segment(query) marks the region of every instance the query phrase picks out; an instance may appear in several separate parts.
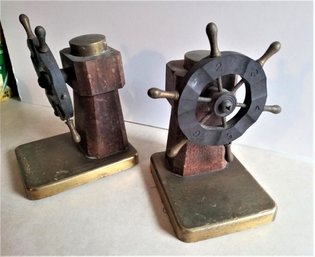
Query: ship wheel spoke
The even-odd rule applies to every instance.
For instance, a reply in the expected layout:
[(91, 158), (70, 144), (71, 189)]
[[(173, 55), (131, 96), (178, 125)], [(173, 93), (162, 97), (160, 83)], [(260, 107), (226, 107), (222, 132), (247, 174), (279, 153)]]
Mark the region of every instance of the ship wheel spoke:
[(223, 88), (222, 77), (220, 77), (217, 79), (217, 83), (219, 92), (223, 92)]
[(243, 78), (233, 87), (232, 92), (235, 93), (244, 83), (245, 82)]
[(207, 122), (211, 117), (213, 113), (212, 112), (207, 114), (200, 120), (200, 123), (203, 125), (205, 125)]
[(227, 127), (227, 122), (226, 117), (221, 117), (222, 127), (225, 128)]
[(198, 102), (210, 103), (212, 100), (213, 99), (209, 97), (199, 96), (198, 98)]
[(243, 103), (238, 103), (237, 102), (236, 107), (245, 108), (247, 107), (247, 105)]
[(171, 158), (174, 158), (186, 144), (189, 141), (187, 140), (189, 139), (185, 138), (183, 139), (178, 143), (172, 147), (170, 149), (167, 153), (167, 156)]
[(234, 158), (233, 154), (231, 150), (231, 142), (229, 143), (224, 145), (225, 149), (225, 160), (228, 162), (232, 162)]

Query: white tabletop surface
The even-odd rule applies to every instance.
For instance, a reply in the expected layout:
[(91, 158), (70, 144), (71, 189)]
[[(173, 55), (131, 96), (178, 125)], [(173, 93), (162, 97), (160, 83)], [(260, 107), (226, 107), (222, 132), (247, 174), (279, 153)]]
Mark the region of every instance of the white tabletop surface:
[(50, 108), (31, 105), (14, 100), (1, 102), (1, 255), (206, 255), (311, 255), (313, 250), (313, 217), (312, 213), (313, 201), (313, 179), (312, 174), (313, 164), (287, 157), (283, 155), (254, 148), (233, 144), (232, 151), (277, 203), (278, 213), (275, 222), (260, 227), (195, 243), (183, 243), (176, 238), (162, 204), (150, 171), (150, 156), (154, 153), (165, 149), (167, 130), (159, 129), (125, 122), (129, 140), (139, 153), (140, 161), (138, 165), (128, 170), (41, 200), (34, 201), (28, 200), (25, 196), (14, 149), (21, 144), (67, 132), (67, 128), (58, 118), (54, 117)]

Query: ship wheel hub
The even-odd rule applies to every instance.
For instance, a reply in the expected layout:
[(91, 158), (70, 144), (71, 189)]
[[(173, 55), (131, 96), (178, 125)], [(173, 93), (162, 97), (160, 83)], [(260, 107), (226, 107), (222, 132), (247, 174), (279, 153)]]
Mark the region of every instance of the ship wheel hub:
[(228, 92), (225, 92), (221, 93), (215, 101), (213, 108), (213, 110), (216, 116), (223, 117), (225, 117), (231, 114), (234, 110), (236, 106), (237, 102), (237, 100), (235, 96), (231, 93), (227, 91)]

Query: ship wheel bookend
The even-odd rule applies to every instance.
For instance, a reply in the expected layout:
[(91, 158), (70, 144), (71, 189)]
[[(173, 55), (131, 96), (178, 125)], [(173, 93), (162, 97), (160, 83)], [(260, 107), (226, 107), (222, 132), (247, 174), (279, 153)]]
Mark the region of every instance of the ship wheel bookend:
[(240, 53), (229, 51), (220, 51), (217, 38), (217, 26), (213, 23), (209, 23), (206, 28), (206, 32), (210, 45), (210, 51), (204, 50), (191, 51), (186, 53), (183, 60), (174, 60), (166, 63), (166, 80), (165, 91), (157, 88), (148, 89), (148, 95), (152, 98), (166, 98), (172, 106), (167, 143), (165, 152), (156, 153), (151, 156), (151, 169), (153, 176), (175, 232), (179, 239), (186, 242), (192, 242), (219, 236), (253, 227), (273, 221), (275, 217), (277, 208), (275, 203), (232, 153), (231, 148), (231, 142), (243, 135), (248, 128), (255, 123), (264, 110), (276, 114), (282, 110), (279, 105), (266, 105), (267, 95), (266, 77), (263, 66), (270, 57), (280, 50), (280, 43), (276, 41), (270, 45), (266, 52), (256, 61)]
[[(15, 151), (20, 167), (21, 174), (27, 198), (35, 200), (54, 195), (87, 183), (122, 171), (135, 166), (138, 162), (138, 152), (128, 141), (118, 90), (124, 86), (125, 80), (121, 56), (120, 52), (107, 45), (105, 36), (100, 34), (88, 34), (75, 37), (69, 41), (70, 47), (65, 48), (59, 52), (63, 68), (60, 69), (46, 42), (46, 30), (41, 26), (36, 26), (34, 35), (31, 28), (29, 18), (22, 13), (19, 17), (27, 35), (27, 44), (30, 51), (32, 62), (38, 78), (38, 85), (43, 88), (56, 116), (66, 123), (70, 131), (66, 133), (52, 137), (39, 140), (18, 146)], [(73, 106), (66, 83), (73, 89)]]

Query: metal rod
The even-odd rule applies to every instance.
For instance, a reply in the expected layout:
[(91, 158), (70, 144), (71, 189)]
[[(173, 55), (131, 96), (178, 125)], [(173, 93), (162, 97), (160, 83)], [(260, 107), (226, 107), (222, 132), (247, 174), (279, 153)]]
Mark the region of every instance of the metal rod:
[(224, 145), (225, 149), (225, 160), (228, 162), (232, 162), (234, 158), (234, 156), (231, 150), (231, 143)]
[(236, 105), (237, 107), (246, 108), (246, 104), (242, 103), (237, 103)]
[(72, 119), (67, 119), (69, 120), (65, 120), (67, 121), (65, 122), (67, 126), (68, 126), (71, 133), (72, 138), (75, 143), (79, 143), (81, 140), (81, 138), (79, 134), (75, 128), (74, 124)]
[(37, 36), (39, 44), (38, 50), (43, 53), (47, 52), (49, 49), (47, 44), (46, 43), (46, 33), (45, 29), (41, 26), (37, 26), (35, 29), (35, 35)]
[(211, 114), (207, 114), (204, 118), (203, 116), (202, 120), (199, 122), (204, 125), (209, 119), (211, 117), (212, 113)]
[(281, 47), (281, 43), (277, 41), (276, 41), (272, 43), (268, 48), (264, 54), (257, 60), (256, 61), (262, 66), (264, 66), (265, 62), (272, 56), (279, 51)]
[(25, 14), (21, 14), (19, 17), (19, 19), (25, 30), (27, 35), (27, 38), (30, 39), (35, 38), (35, 35), (33, 33), (31, 28), (29, 19)]
[(226, 128), (227, 126), (226, 117), (222, 117), (221, 119), (223, 128)]
[(234, 87), (232, 91), (234, 93), (242, 86), (244, 82), (245, 82), (243, 78), (234, 86)]
[(174, 158), (179, 152), (186, 143), (187, 143), (188, 139), (182, 139), (178, 144), (174, 146), (167, 152), (167, 156), (171, 158)]
[(212, 98), (207, 97), (203, 97), (199, 96), (198, 98), (198, 102), (204, 102), (208, 103), (212, 101)]
[(276, 114), (277, 114), (281, 112), (281, 107), (278, 105), (265, 105), (264, 108), (263, 112), (264, 111), (270, 112)]
[(150, 88), (148, 91), (148, 95), (152, 98), (156, 99), (159, 98), (165, 98), (174, 100), (178, 100), (179, 98), (179, 93), (176, 91), (164, 91), (157, 88)]
[(206, 28), (206, 32), (209, 40), (210, 46), (210, 56), (211, 58), (221, 56), (221, 54), (218, 45), (218, 36), (217, 38), (218, 31), (217, 27), (215, 23), (209, 23)]
[(223, 90), (222, 77), (219, 77), (217, 80), (218, 88), (219, 92), (222, 92)]

